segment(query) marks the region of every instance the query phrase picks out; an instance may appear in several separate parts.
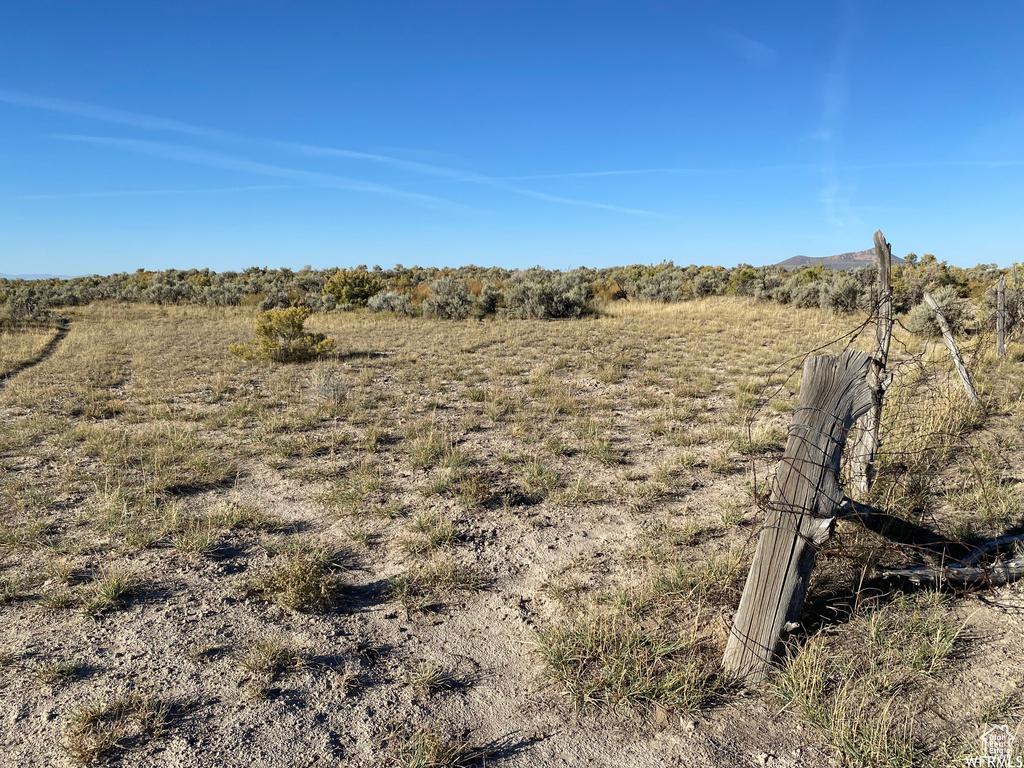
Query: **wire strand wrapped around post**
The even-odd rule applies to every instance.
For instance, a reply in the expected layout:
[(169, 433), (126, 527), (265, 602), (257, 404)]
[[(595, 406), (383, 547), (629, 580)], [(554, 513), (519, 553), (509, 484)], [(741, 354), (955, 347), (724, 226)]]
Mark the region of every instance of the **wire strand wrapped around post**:
[(838, 476), (847, 435), (852, 426), (873, 404), (873, 394), (865, 378), (872, 358), (865, 353), (848, 350), (842, 354), (810, 357), (805, 361), (801, 391), (784, 454), (776, 473), (766, 517), (722, 661), (727, 673), (749, 683), (761, 682), (778, 653), (786, 627), (799, 620), (818, 549), (831, 537), (837, 515), (845, 500)]
[(850, 468), (850, 482), (853, 489), (861, 498), (866, 498), (871, 488), (875, 473), (875, 459), (881, 444), (879, 435), (884, 396), (890, 379), (886, 374), (886, 369), (893, 325), (893, 316), (891, 274), (891, 247), (882, 233), (879, 229), (874, 235), (878, 283), (875, 344), (873, 356), (867, 375), (867, 382), (873, 393), (874, 404), (859, 421), (860, 430), (852, 446)]

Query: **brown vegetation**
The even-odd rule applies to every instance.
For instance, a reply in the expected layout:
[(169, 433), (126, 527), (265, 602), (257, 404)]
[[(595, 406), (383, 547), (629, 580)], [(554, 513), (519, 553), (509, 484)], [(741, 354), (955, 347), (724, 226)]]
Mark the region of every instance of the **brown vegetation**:
[[(0, 753), (13, 764), (90, 763), (240, 765), (515, 765), (600, 764), (943, 765), (976, 751), (982, 724), (1002, 719), (1019, 729), (1019, 629), (1014, 616), (969, 597), (897, 594), (869, 583), (874, 566), (906, 557), (863, 529), (844, 524), (833, 549), (822, 555), (790, 661), (770, 683), (744, 694), (717, 667), (762, 516), (757, 507), (794, 404), (801, 356), (815, 349), (839, 351), (857, 319), (740, 298), (715, 297), (679, 304), (608, 303), (597, 317), (569, 321), (416, 319), (360, 312), (311, 316), (310, 330), (339, 341), (308, 364), (268, 365), (228, 355), (228, 346), (251, 338), (255, 309), (95, 304), (72, 311), (70, 331), (48, 359), (11, 377), (0, 394), (0, 701)], [(875, 503), (962, 539), (999, 534), (1021, 522), (1019, 346), (1003, 362), (981, 348), (972, 359), (987, 418), (967, 408), (940, 347), (900, 332), (893, 357), (909, 361), (889, 391)], [(47, 343), (36, 330), (3, 337), (1, 365), (13, 367)]]

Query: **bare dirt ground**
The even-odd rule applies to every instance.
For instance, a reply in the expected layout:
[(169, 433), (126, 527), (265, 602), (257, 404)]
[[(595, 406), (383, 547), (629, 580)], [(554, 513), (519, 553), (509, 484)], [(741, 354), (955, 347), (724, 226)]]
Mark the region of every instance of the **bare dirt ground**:
[[(251, 310), (97, 306), (75, 310), (68, 334), (43, 361), (9, 378), (0, 396), (0, 765), (282, 766), (487, 765), (516, 766), (772, 766), (962, 764), (991, 722), (1020, 729), (1021, 623), (1016, 586), (974, 597), (858, 591), (882, 551), (865, 534), (846, 528), (820, 563), (793, 663), (763, 689), (742, 691), (721, 678), (716, 668), (759, 528), (750, 461), (755, 461), (759, 494), (795, 402), (800, 356), (841, 336), (859, 320), (723, 298), (671, 306), (615, 305), (600, 318), (566, 322), (449, 322), (350, 314), (313, 317), (310, 325), (336, 339), (338, 356), (312, 363), (269, 366), (235, 359), (226, 350), (252, 335)], [(947, 446), (937, 468), (896, 466), (882, 492), (888, 508), (969, 536), (990, 536), (1019, 525), (1021, 363), (989, 361), (979, 383), (993, 407), (971, 442)], [(47, 343), (41, 338), (25, 341), (26, 356)], [(757, 401), (768, 380), (772, 397)]]

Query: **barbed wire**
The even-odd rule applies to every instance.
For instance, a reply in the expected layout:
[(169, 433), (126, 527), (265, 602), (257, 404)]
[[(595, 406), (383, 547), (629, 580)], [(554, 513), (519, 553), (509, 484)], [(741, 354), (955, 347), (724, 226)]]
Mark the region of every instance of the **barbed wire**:
[[(887, 567), (938, 563), (941, 568), (961, 562), (949, 553), (975, 553), (975, 559), (994, 561), (1015, 547), (1015, 541), (978, 555), (979, 531), (968, 519), (957, 520), (955, 501), (955, 495), (968, 496), (971, 490), (990, 519), (998, 504), (992, 482), (1002, 482), (1002, 474), (1009, 465), (1008, 450), (999, 440), (997, 414), (979, 415), (970, 405), (954, 371), (952, 359), (940, 343), (914, 343), (912, 332), (896, 320), (885, 371), (887, 382), (879, 429), (879, 445), (875, 458), (876, 472), (869, 499), (873, 507), (900, 521), (935, 534), (927, 545), (897, 542), (869, 533), (863, 528), (841, 530), (825, 545), (816, 545), (821, 553), (881, 567), (882, 562), (893, 562)], [(877, 329), (881, 297), (861, 321), (849, 331), (779, 363), (764, 380), (744, 421), (748, 445), (754, 446), (755, 428), (764, 421), (765, 408), (785, 391), (792, 392), (789, 383), (811, 356), (855, 349), (868, 329)], [(754, 502), (765, 523), (747, 539), (747, 546), (782, 514), (820, 516), (820, 509), (803, 509), (783, 500), (778, 492), (779, 477), (794, 471), (810, 481), (809, 473), (789, 457), (776, 453), (749, 459)], [(845, 497), (841, 486), (849, 481), (851, 452), (829, 444), (831, 435), (823, 428), (793, 421), (787, 431), (787, 447), (795, 441), (812, 442), (822, 455), (813, 468), (819, 487), (835, 483), (834, 476), (820, 470), (830, 459), (830, 449), (840, 449), (839, 483), (835, 488), (815, 487), (826, 503), (838, 508)], [(961, 352), (969, 369), (978, 372), (994, 344), (987, 321), (976, 323), (973, 334), (961, 339)], [(1024, 510), (1013, 510), (1014, 514), (986, 522), (1003, 537), (1024, 531)], [(1007, 324), (1007, 340), (1019, 331), (1019, 317)], [(970, 469), (965, 478), (952, 476), (954, 462), (959, 472), (964, 464)], [(957, 591), (972, 592), (988, 588), (982, 579), (978, 585)], [(845, 435), (847, 444), (856, 438), (857, 427)], [(761, 478), (770, 471), (773, 480), (767, 488)], [(815, 408), (835, 420), (837, 415)], [(949, 485), (959, 478), (960, 489)], [(815, 463), (804, 457), (802, 464)]]

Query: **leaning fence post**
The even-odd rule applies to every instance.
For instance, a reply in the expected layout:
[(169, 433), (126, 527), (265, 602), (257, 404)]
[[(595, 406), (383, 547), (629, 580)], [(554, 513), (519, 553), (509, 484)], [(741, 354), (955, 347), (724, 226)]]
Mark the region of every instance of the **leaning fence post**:
[(1005, 288), (1005, 277), (1000, 275), (997, 285), (997, 307), (996, 324), (997, 346), (997, 357), (1002, 360), (1006, 355), (1005, 335), (1006, 319)]
[(974, 387), (965, 364), (960, 353), (948, 324), (938, 305), (926, 290), (923, 294), (924, 300), (932, 310), (942, 333), (945, 342), (968, 397), (973, 406), (978, 408), (982, 407), (981, 401)]
[(874, 353), (867, 375), (867, 382), (872, 391), (873, 405), (858, 423), (859, 431), (851, 453), (850, 478), (854, 491), (862, 497), (868, 493), (873, 482), (875, 457), (880, 446), (879, 431), (885, 390), (888, 384), (885, 374), (893, 324), (891, 274), (891, 245), (887, 243), (882, 233), (879, 229), (874, 235), (878, 277), (878, 296), (877, 319)]
[(777, 470), (765, 520), (722, 661), (727, 673), (752, 684), (763, 679), (779, 650), (784, 635), (798, 621), (818, 549), (829, 538), (834, 527), (836, 513), (844, 498), (838, 478), (844, 443), (851, 426), (873, 405), (872, 393), (865, 378), (871, 359), (866, 353), (849, 350), (841, 354), (810, 357), (805, 363), (800, 394), (784, 454)]

